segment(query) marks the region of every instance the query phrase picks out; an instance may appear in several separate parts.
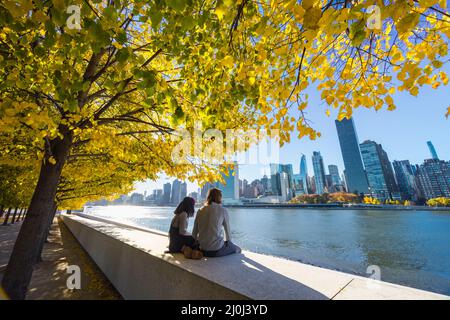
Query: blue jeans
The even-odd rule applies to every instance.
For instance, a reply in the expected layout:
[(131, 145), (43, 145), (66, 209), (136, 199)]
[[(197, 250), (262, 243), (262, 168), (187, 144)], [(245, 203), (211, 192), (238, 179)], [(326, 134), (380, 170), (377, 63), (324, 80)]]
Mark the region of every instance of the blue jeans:
[(219, 257), (229, 255), (240, 252), (241, 248), (237, 246), (230, 241), (225, 241), (223, 246), (221, 249), (214, 251), (203, 251), (205, 257)]

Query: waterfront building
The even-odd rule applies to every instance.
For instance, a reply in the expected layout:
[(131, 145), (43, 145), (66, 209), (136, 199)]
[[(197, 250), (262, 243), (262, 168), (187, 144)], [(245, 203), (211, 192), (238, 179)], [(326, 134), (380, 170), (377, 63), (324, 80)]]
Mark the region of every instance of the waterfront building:
[(289, 183), (289, 178), (287, 173), (286, 172), (282, 172), (280, 173), (279, 174), (280, 179), (281, 195), (281, 202), (285, 202), (290, 200), (292, 198), (291, 189)]
[(313, 154), (312, 158), (313, 168), (315, 179), (316, 194), (322, 194), (327, 191), (326, 190), (325, 170), (324, 167), (323, 159), (320, 153), (321, 152), (314, 151)]
[(293, 171), (292, 164), (270, 164), (271, 175), (270, 184), (271, 182), (272, 194), (282, 196), (283, 188), (284, 188), (281, 183), (282, 176), (281, 173), (286, 173), (286, 177), (288, 186), (287, 194), (287, 198), (292, 198), (293, 194)]
[(371, 195), (381, 200), (391, 199), (395, 199), (399, 198), (398, 189), (391, 164), (386, 153), (383, 149), (381, 145), (371, 140), (367, 140), (360, 144), (360, 148), (369, 184)]
[[(226, 173), (222, 173), (222, 177), (225, 183), (219, 182), (214, 182), (214, 186), (222, 191), (223, 203), (229, 203), (234, 202), (239, 200), (240, 195), (239, 180), (239, 173), (238, 164), (234, 163), (234, 168), (228, 168)], [(247, 182), (244, 180), (244, 184)], [(244, 187), (245, 190), (245, 184)]]
[(182, 201), (187, 195), (187, 184), (188, 183), (185, 182), (181, 183), (180, 188), (180, 201)]
[(431, 141), (427, 141), (427, 145), (429, 149), (432, 159), (437, 160), (439, 160), (437, 153), (434, 147), (434, 146)]
[(263, 190), (264, 194), (265, 194), (271, 190), (270, 179), (266, 176), (268, 175), (264, 175), (262, 179), (261, 178), (261, 183), (263, 187)]
[(300, 162), (299, 179), (301, 180), (303, 192), (304, 194), (308, 194), (309, 192), (308, 183), (308, 179), (307, 164), (306, 157), (303, 153), (301, 156)]
[(130, 197), (130, 204), (135, 205), (142, 205), (142, 204), (144, 200), (144, 195), (139, 193), (135, 193), (137, 192), (133, 193), (132, 193)]
[(163, 186), (163, 193), (162, 202), (166, 204), (170, 203), (171, 197), (171, 184), (169, 183), (165, 183)]
[(172, 184), (171, 201), (169, 201), (173, 204), (178, 204), (181, 200), (181, 181), (177, 179), (175, 179)]
[(340, 121), (336, 120), (335, 122), (345, 169), (345, 179), (347, 192), (360, 194), (361, 193), (368, 194), (368, 182), (361, 155), (358, 138), (353, 120), (353, 118), (349, 119), (343, 119)]
[(415, 180), (415, 174), (412, 166), (408, 160), (402, 160), (400, 161), (393, 161), (393, 166), (397, 183), (402, 200), (416, 200), (418, 195), (417, 188), (418, 190)]
[(417, 179), (420, 184), (424, 198), (428, 199), (432, 198), (441, 197), (450, 197), (450, 161), (439, 160), (435, 159), (427, 159), (419, 168), (417, 172)]
[(329, 191), (337, 192), (344, 191), (343, 183), (342, 183), (337, 165), (330, 164), (332, 165), (328, 165), (328, 170), (329, 174), (331, 177), (331, 186), (330, 184), (331, 190)]

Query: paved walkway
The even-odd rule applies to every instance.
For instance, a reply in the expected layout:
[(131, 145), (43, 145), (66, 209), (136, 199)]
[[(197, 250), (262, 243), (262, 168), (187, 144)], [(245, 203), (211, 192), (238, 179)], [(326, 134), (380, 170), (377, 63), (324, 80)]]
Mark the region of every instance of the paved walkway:
[[(43, 261), (36, 265), (34, 271), (27, 295), (27, 299), (32, 300), (51, 299), (88, 300), (101, 299), (99, 300), (116, 299), (122, 299), (120, 295), (87, 254), (63, 223), (55, 220), (50, 232), (49, 243), (46, 242), (43, 253)], [(20, 229), (22, 222), (11, 225), (0, 226), (0, 281), (3, 275), (4, 268), (8, 262), (16, 238)], [(78, 265), (82, 271), (81, 274), (81, 290), (71, 290), (67, 288), (66, 282), (69, 275), (66, 271), (68, 265)]]

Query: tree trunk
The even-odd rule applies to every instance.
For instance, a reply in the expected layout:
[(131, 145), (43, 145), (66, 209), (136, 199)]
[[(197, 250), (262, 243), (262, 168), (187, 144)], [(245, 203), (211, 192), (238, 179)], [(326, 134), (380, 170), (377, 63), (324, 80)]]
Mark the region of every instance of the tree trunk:
[(3, 204), (0, 208), (0, 218), (3, 217), (4, 212), (4, 208)]
[(16, 215), (19, 210), (16, 206), (12, 219), (11, 220), (11, 224), (14, 224), (15, 223)]
[(24, 212), (21, 217), (21, 220), (25, 220), (24, 219), (28, 211), (28, 209), (25, 209)]
[(9, 218), (12, 208), (8, 208), (8, 210), (5, 217), (2, 225), (5, 226), (7, 225)]
[(16, 222), (18, 222), (19, 221), (22, 214), (24, 210), (24, 208), (22, 208), (19, 213), (15, 221)]
[(47, 241), (47, 240), (51, 226), (55, 216), (57, 208), (56, 204), (54, 204), (53, 207), (52, 211), (52, 215), (49, 217), (49, 221), (47, 223), (47, 227), (45, 235), (39, 245), (39, 252), (35, 263), (43, 261), (42, 254), (44, 246)]
[[(11, 299), (24, 299), (26, 295), (27, 289), (32, 276), (33, 268), (39, 253), (39, 245), (45, 236), (47, 228), (47, 224), (53, 212), (52, 210), (61, 173), (71, 147), (72, 141), (72, 135), (69, 131), (59, 128), (64, 138), (50, 141), (49, 146), (46, 150), (44, 161), (42, 162), (38, 181), (32, 197), (28, 211), (19, 233), (2, 281), (3, 288)], [(55, 158), (56, 164), (51, 164), (48, 160), (51, 155)]]

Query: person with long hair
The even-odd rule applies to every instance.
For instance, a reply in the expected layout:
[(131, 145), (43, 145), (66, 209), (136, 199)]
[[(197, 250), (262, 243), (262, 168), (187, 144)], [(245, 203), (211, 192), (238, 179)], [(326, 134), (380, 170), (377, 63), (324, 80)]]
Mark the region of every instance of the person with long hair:
[[(193, 238), (198, 241), (200, 250), (202, 251), (204, 256), (211, 257), (219, 257), (241, 252), (241, 248), (231, 242), (231, 236), (228, 212), (226, 208), (221, 205), (222, 201), (222, 194), (221, 189), (213, 188), (208, 191), (206, 205), (198, 210), (195, 220), (192, 234)], [(222, 233), (222, 227), (225, 232), (226, 240), (225, 242)]]
[(190, 248), (194, 245), (195, 241), (191, 234), (187, 231), (188, 225), (188, 219), (194, 215), (195, 199), (189, 197), (185, 197), (178, 205), (174, 212), (174, 216), (172, 220), (170, 225), (169, 236), (170, 240), (169, 245), (169, 252), (175, 253), (179, 252), (183, 252), (185, 248)]

